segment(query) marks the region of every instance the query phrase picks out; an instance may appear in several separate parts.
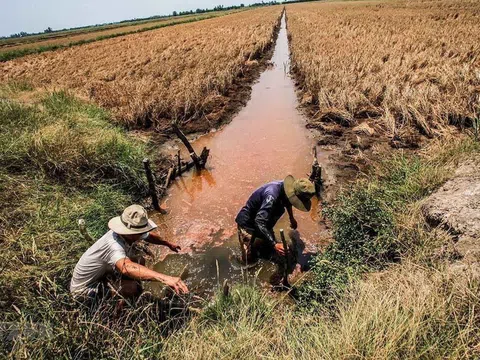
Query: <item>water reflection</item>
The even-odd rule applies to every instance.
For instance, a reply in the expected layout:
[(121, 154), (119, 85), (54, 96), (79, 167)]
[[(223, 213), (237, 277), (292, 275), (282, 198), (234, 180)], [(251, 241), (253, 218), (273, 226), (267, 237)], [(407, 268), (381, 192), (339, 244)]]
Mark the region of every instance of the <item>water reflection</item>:
[[(178, 178), (178, 181), (175, 181), (172, 186), (176, 188), (177, 191), (186, 193), (190, 198), (192, 202), (195, 200), (195, 195), (202, 192), (204, 180), (209, 187), (215, 187), (216, 183), (212, 172), (208, 169), (203, 169), (200, 171), (194, 171), (191, 175), (191, 181), (187, 182), (184, 176)], [(192, 206), (192, 204), (184, 201), (188, 206)]]

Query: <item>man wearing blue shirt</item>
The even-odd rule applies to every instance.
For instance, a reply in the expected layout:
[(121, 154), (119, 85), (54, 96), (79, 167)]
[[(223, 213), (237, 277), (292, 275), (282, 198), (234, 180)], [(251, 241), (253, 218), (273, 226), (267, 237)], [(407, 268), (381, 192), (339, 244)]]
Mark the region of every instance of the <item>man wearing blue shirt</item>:
[(252, 248), (256, 239), (260, 239), (267, 248), (271, 254), (273, 250), (280, 255), (284, 255), (283, 245), (276, 242), (273, 230), (274, 226), (284, 213), (286, 208), (288, 213), (291, 227), (297, 229), (297, 223), (293, 215), (293, 211), (292, 206), (301, 211), (308, 212), (311, 208), (311, 199), (315, 194), (315, 185), (306, 178), (295, 179), (293, 176), (289, 175), (282, 181), (273, 181), (262, 186), (253, 192), (246, 204), (240, 211), (235, 220), (239, 228), (239, 232), (243, 235), (247, 234), (250, 236), (243, 236), (247, 243), (247, 259), (255, 258), (257, 255)]

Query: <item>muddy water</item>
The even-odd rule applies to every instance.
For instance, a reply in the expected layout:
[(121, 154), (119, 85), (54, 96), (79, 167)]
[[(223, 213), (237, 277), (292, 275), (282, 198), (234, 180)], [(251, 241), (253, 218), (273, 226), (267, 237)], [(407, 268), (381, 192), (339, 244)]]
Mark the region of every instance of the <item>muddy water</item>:
[[(167, 215), (157, 215), (153, 217), (164, 237), (182, 246), (181, 254), (174, 254), (166, 249), (160, 249), (159, 262), (154, 265), (155, 270), (172, 275), (177, 275), (187, 265), (190, 273), (185, 283), (193, 290), (201, 293), (209, 292), (226, 278), (236, 281), (243, 279), (245, 275), (236, 265), (235, 256), (240, 255), (234, 218), (254, 190), (266, 182), (283, 178), (289, 174), (304, 178), (311, 168), (313, 136), (305, 127), (305, 120), (297, 109), (298, 104), (293, 81), (288, 75), (289, 65), (289, 50), (285, 22), (283, 17), (272, 60), (274, 65), (268, 68), (253, 87), (250, 100), (229, 125), (218, 131), (202, 136), (193, 143), (198, 154), (205, 145), (211, 150), (206, 170), (199, 173), (189, 173), (174, 182), (164, 205), (169, 210)], [(310, 214), (294, 211), (299, 225), (298, 229), (305, 247), (298, 250), (305, 254), (317, 252), (325, 237), (324, 230), (319, 224), (317, 200)], [(256, 275), (260, 283), (267, 284), (276, 268), (273, 263), (264, 260), (249, 272)], [(288, 229), (288, 216), (284, 215), (275, 228), (277, 236), (280, 228)], [(326, 164), (328, 154), (319, 153), (319, 161)], [(301, 261), (306, 262), (308, 256), (304, 255)]]

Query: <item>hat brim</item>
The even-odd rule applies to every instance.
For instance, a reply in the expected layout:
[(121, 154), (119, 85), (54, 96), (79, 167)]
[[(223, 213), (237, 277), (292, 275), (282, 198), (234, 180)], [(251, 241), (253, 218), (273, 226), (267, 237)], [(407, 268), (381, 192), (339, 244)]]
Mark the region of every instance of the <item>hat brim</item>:
[(148, 219), (148, 222), (146, 226), (141, 228), (129, 228), (124, 225), (121, 220), (120, 216), (112, 218), (109, 222), (108, 226), (112, 231), (120, 235), (128, 235), (143, 234), (148, 232), (158, 227), (152, 220)]
[(295, 179), (292, 175), (288, 175), (284, 180), (284, 187), (285, 193), (291, 205), (297, 209), (303, 212), (309, 212), (311, 208), (311, 199), (302, 199), (295, 195), (294, 186)]

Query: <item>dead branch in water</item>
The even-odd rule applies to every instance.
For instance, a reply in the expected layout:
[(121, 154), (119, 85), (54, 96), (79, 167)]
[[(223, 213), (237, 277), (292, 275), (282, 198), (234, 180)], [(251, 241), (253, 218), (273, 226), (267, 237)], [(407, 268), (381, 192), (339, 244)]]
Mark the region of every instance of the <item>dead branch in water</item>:
[(238, 238), (241, 254), (241, 259), (243, 264), (248, 265), (247, 262), (247, 253), (244, 246), (243, 237), (240, 229), (238, 226)]
[(204, 166), (204, 164), (202, 164), (201, 160), (196, 153), (193, 147), (190, 143), (187, 138), (178, 126), (178, 125), (174, 120), (171, 125), (173, 130), (186, 147), (194, 163), (197, 170), (201, 170)]
[(285, 254), (284, 276), (283, 281), (283, 285), (286, 287), (290, 287), (288, 280), (288, 276), (290, 267), (290, 261), (288, 247), (284, 233), (284, 229), (280, 229), (280, 234)]

